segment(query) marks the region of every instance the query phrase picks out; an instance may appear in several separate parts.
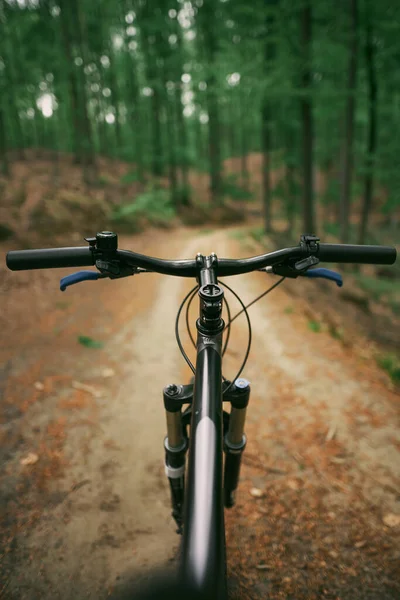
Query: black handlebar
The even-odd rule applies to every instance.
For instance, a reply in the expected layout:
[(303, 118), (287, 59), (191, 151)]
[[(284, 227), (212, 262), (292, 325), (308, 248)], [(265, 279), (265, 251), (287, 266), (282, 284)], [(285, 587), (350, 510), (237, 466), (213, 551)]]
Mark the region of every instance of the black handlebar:
[(8, 268), (14, 271), (50, 268), (77, 267), (91, 266), (95, 264), (94, 256), (92, 250), (87, 247), (73, 247), (40, 249), (11, 251), (7, 253), (6, 262)]
[[(45, 268), (80, 267), (89, 266), (96, 264), (96, 258), (103, 258), (100, 252), (92, 247), (69, 247), (64, 248), (12, 251), (7, 253), (6, 262), (8, 268), (15, 271)], [(317, 250), (312, 253), (322, 261), (343, 263), (382, 264), (394, 264), (397, 254), (396, 248), (384, 246), (373, 246), (330, 244), (319, 244)], [(219, 277), (242, 274), (261, 269), (265, 267), (284, 263), (289, 260), (307, 258), (311, 254), (307, 246), (301, 245), (249, 258), (235, 259), (218, 259), (216, 273)], [(168, 260), (151, 257), (124, 250), (116, 250), (114, 256), (126, 265), (164, 274), (186, 277), (196, 277), (199, 269), (196, 260)]]
[(388, 265), (393, 264), (396, 260), (397, 253), (395, 248), (386, 246), (362, 245), (338, 244), (328, 244), (320, 243), (319, 248), (318, 257), (321, 261), (339, 263), (383, 264)]

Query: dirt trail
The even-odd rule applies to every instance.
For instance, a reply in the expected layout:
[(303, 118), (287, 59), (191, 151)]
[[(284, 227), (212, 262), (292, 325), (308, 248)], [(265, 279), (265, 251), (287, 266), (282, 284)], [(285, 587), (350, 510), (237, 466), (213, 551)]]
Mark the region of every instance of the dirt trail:
[[(2, 597), (25, 600), (105, 598), (112, 587), (174, 557), (178, 543), (170, 513), (168, 489), (163, 470), (162, 446), (165, 429), (161, 390), (165, 383), (186, 381), (188, 374), (173, 338), (174, 320), (180, 300), (192, 282), (149, 274), (115, 282), (86, 283), (57, 295), (55, 283), (63, 271), (41, 276), (41, 288), (33, 290), (29, 315), (17, 289), (10, 289), (12, 277), (27, 289), (33, 274), (10, 274), (3, 278), (9, 329), (4, 328), (3, 415), (1, 430), (5, 464), (0, 482), (1, 501), (10, 531), (2, 568), (7, 587)], [(377, 585), (377, 597), (396, 598), (398, 581), (389, 568), (400, 555), (398, 526), (385, 526), (382, 521), (388, 514), (399, 515), (400, 448), (398, 399), (370, 358), (353, 354), (326, 333), (315, 334), (307, 328), (306, 316), (282, 287), (249, 310), (254, 330), (252, 352), (243, 375), (253, 383), (247, 430), (249, 438), (238, 505), (228, 516), (228, 540), (231, 571), (238, 570), (247, 581), (250, 597), (293, 598), (351, 598), (342, 590), (358, 589), (367, 576), (369, 589)], [(222, 256), (248, 256), (226, 229), (209, 235), (182, 229), (179, 235), (167, 232), (122, 239), (119, 245), (164, 258), (188, 257), (213, 251)], [(223, 371), (228, 378), (234, 375), (245, 349), (246, 326), (236, 320)], [(251, 274), (228, 281), (245, 301), (250, 301), (268, 286), (265, 274)], [(372, 560), (361, 574), (353, 565), (362, 563), (363, 546), (377, 546), (385, 567), (382, 573)], [(362, 515), (365, 519), (349, 545), (369, 539), (356, 548), (356, 557), (341, 548)], [(104, 349), (83, 348), (75, 339), (82, 333), (104, 342)], [(288, 561), (288, 547), (310, 521), (316, 529), (310, 540), (306, 532), (293, 548), (293, 562)], [(330, 577), (338, 581), (336, 595), (324, 595), (319, 588)], [(37, 452), (40, 461), (29, 467), (22, 467), (19, 460), (30, 451)], [(328, 555), (337, 568), (344, 564), (340, 577), (326, 571)], [(93, 387), (92, 393), (75, 387), (74, 380)], [(258, 500), (249, 494), (252, 486), (262, 490)], [(297, 561), (309, 563), (308, 575)], [(19, 338), (17, 322), (25, 331)], [(332, 523), (333, 531), (327, 530), (326, 519)], [(279, 576), (269, 574), (276, 566)]]

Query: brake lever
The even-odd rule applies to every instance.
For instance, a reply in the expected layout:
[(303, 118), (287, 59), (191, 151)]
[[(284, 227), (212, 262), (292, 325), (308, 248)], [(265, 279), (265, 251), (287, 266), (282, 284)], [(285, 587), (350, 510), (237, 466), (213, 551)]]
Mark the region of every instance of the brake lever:
[(83, 270), (78, 272), (68, 275), (64, 277), (60, 280), (60, 290), (64, 292), (66, 288), (72, 285), (85, 281), (93, 280), (97, 280), (101, 278), (105, 278), (107, 275), (99, 273), (96, 271)]

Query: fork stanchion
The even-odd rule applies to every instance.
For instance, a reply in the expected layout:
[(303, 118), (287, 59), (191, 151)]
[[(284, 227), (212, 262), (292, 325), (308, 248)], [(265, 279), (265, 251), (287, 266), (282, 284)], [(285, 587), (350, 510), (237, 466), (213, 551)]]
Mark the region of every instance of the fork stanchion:
[(245, 420), (247, 407), (250, 395), (250, 385), (248, 381), (244, 379), (238, 379), (229, 395), (229, 399), (232, 406), (229, 418), (229, 423), (228, 430), (224, 438), (225, 465), (224, 472), (224, 504), (226, 508), (230, 508), (234, 506), (235, 502), (235, 494), (239, 480), (242, 454), (245, 448), (247, 439), (244, 433)]
[(164, 404), (166, 412), (167, 435), (164, 441), (165, 457), (165, 472), (169, 481), (171, 493), (172, 511), (172, 515), (176, 522), (178, 528), (176, 532), (182, 534), (184, 492), (185, 478), (184, 480), (186, 454), (188, 447), (188, 441), (184, 433), (182, 421), (182, 387), (173, 384), (164, 387)]

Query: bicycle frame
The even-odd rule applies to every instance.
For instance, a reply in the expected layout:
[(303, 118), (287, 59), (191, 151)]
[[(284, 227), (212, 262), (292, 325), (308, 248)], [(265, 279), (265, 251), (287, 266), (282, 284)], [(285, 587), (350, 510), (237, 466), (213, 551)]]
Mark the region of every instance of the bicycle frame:
[[(226, 576), (226, 558), (224, 516), (224, 506), (231, 507), (234, 503), (234, 493), (238, 484), (241, 456), (246, 444), (246, 439), (243, 433), (250, 388), (246, 380), (238, 380), (245, 385), (236, 386), (228, 393), (230, 385), (223, 390), (222, 377), (222, 335), (225, 325), (221, 317), (224, 294), (222, 289), (216, 282), (211, 257), (200, 257), (204, 264), (198, 278), (200, 285), (198, 294), (200, 299), (200, 314), (196, 324), (198, 335), (194, 385), (183, 386), (169, 385), (164, 390), (164, 401), (167, 418), (167, 437), (165, 441), (166, 459), (166, 472), (169, 478), (172, 493), (173, 515), (178, 525), (178, 532), (183, 534), (180, 569), (182, 580), (205, 598), (223, 600), (227, 597)], [(187, 426), (190, 413), (190, 447), (186, 485), (185, 490), (185, 457), (188, 446)], [(222, 410), (225, 399), (233, 404), (230, 415)], [(181, 415), (182, 403), (190, 403), (190, 408)], [(223, 449), (226, 455), (224, 477), (222, 455)]]
[(183, 578), (208, 598), (214, 597), (224, 599), (226, 595), (226, 559), (222, 479), (223, 421), (222, 384), (222, 332), (213, 335), (198, 333), (196, 370), (190, 434), (190, 442), (185, 504), (181, 569)]

